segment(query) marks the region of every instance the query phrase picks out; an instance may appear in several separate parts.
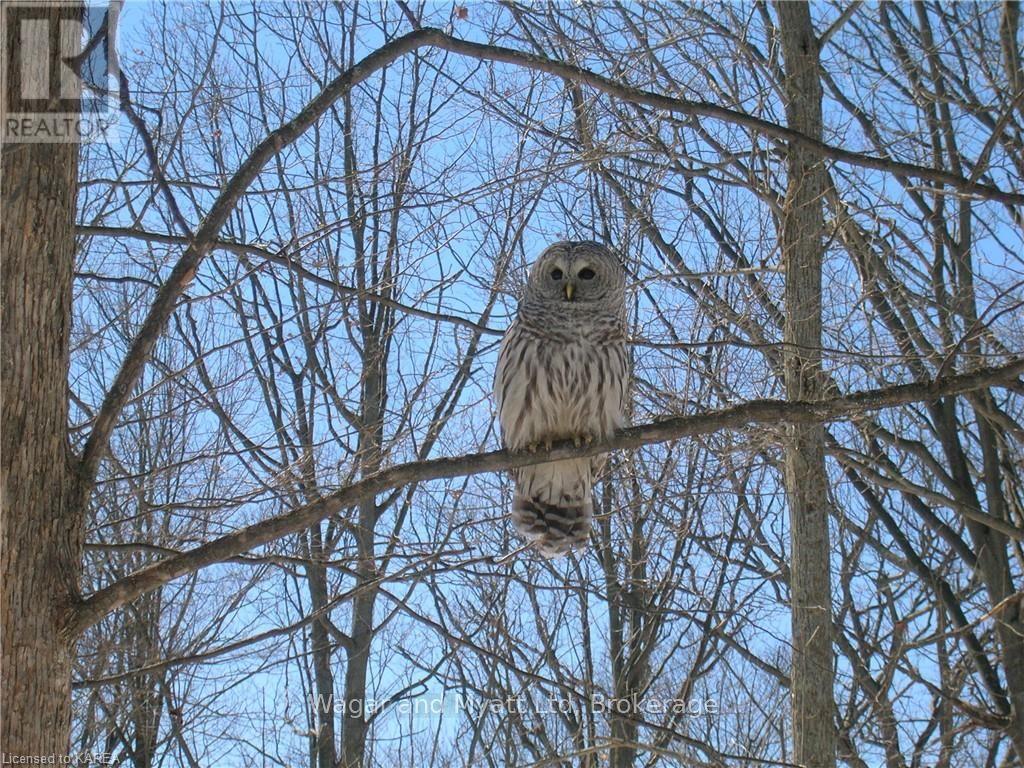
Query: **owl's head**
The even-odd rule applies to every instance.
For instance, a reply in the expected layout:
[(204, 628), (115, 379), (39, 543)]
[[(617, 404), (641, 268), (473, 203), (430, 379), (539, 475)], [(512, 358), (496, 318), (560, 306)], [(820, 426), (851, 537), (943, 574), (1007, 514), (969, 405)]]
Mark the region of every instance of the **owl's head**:
[(585, 309), (603, 309), (620, 312), (624, 304), (625, 274), (620, 261), (607, 247), (593, 241), (562, 241), (549, 246), (534, 263), (531, 269), (525, 295), (527, 302), (541, 302), (550, 308), (554, 304), (562, 304), (566, 310)]

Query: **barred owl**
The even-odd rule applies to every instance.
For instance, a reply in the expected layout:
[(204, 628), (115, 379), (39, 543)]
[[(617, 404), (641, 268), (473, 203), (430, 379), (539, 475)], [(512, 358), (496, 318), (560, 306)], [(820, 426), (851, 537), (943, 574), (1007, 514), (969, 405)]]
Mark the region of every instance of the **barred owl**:
[[(510, 451), (533, 450), (567, 438), (582, 442), (605, 439), (624, 424), (629, 373), (625, 331), (625, 273), (615, 254), (596, 242), (564, 241), (548, 247), (532, 266), (515, 319), (502, 340), (494, 385), (503, 443)], [(593, 517), (592, 488), (606, 455), (590, 458), (563, 460), (515, 469), (515, 487), (510, 517), (519, 533), (546, 557), (556, 557), (586, 546)]]

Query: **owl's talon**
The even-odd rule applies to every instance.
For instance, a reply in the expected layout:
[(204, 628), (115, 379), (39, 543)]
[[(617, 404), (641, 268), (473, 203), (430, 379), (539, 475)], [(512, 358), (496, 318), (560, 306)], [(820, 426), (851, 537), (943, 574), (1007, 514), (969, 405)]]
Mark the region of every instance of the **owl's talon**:
[(576, 448), (583, 446), (590, 446), (595, 440), (594, 434), (585, 433), (581, 435), (574, 436), (573, 441)]

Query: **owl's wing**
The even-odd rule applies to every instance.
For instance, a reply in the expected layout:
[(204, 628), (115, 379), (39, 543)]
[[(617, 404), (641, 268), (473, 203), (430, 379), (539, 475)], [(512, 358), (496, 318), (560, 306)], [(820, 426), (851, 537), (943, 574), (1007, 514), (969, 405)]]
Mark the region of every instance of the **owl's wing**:
[(509, 442), (509, 431), (523, 405), (523, 395), (521, 391), (525, 384), (522, 380), (523, 375), (522, 366), (516, 363), (521, 357), (520, 353), (527, 340), (522, 333), (518, 323), (514, 321), (507, 330), (500, 345), (493, 386), (494, 393), (503, 442), (507, 446)]
[(502, 338), (499, 348), (499, 353), (493, 381), (493, 391), (499, 412), (506, 397), (508, 378), (510, 374), (509, 357), (509, 351), (513, 337), (516, 332), (516, 323), (513, 321)]

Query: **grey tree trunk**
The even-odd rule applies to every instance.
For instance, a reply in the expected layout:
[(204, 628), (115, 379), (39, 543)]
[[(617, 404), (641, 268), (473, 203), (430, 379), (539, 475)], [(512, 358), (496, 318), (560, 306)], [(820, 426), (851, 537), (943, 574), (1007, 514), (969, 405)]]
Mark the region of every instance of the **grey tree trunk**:
[[(351, 631), (352, 646), (349, 650), (345, 675), (345, 701), (360, 703), (359, 712), (351, 712), (347, 706), (343, 716), (340, 763), (343, 768), (360, 768), (364, 763), (366, 747), (368, 712), (362, 711), (367, 699), (367, 676), (372, 642), (375, 634), (373, 619), (378, 590), (375, 584), (377, 576), (374, 541), (378, 512), (376, 503), (371, 499), (360, 504), (358, 510), (358, 522), (355, 534), (358, 560), (356, 565), (357, 583), (360, 589), (353, 601)], [(365, 344), (361, 417), (366, 426), (359, 441), (362, 472), (367, 476), (380, 468), (383, 430), (384, 374), (385, 352), (380, 348), (377, 330), (365, 324)]]
[[(332, 667), (332, 645), (328, 627), (329, 620), (326, 616), (310, 625), (317, 701), (331, 703), (317, 709), (317, 731), (315, 741), (315, 757), (310, 763), (317, 768), (335, 768), (337, 761), (336, 749), (335, 716), (333, 705), (335, 679)], [(306, 568), (312, 611), (324, 611), (329, 602), (326, 566), (322, 564), (323, 554), (323, 544), (320, 524), (310, 528), (309, 537), (310, 544), (309, 553), (311, 561)]]
[[(74, 228), (78, 150), (76, 144), (11, 144), (3, 147), (1, 188), (3, 215), (0, 237), (0, 302), (2, 306), (2, 345), (0, 365), (0, 416), (3, 426), (0, 442), (0, 482), (3, 488), (0, 527), (0, 747), (8, 755), (62, 755), (68, 750), (71, 710), (70, 687), (74, 640), (71, 619), (77, 598), (83, 520), (76, 487), (75, 461), (67, 441), (67, 380), (74, 252)], [(20, 47), (16, 25), (7, 25), (7, 51), (16, 58)], [(3, 62), (9, 73), (18, 58)]]
[[(836, 744), (831, 611), (830, 554), (828, 523), (828, 490), (824, 454), (824, 429), (823, 425), (789, 425), (785, 457), (785, 482), (790, 513), (792, 657), (791, 686), (794, 763), (819, 768), (835, 766)], [(826, 180), (821, 156), (791, 146), (787, 160), (788, 185), (781, 225), (781, 248), (785, 274), (784, 360), (786, 396), (795, 401), (821, 398), (821, 280), (824, 226), (822, 203)], [(785, 69), (788, 126), (818, 140), (822, 134), (822, 93), (819, 76), (818, 44), (812, 27), (808, 4), (782, 1), (776, 4)]]
[[(374, 633), (373, 618), (378, 593), (375, 536), (379, 508), (373, 498), (360, 502), (354, 534), (357, 556), (355, 569), (357, 593), (352, 602), (351, 631), (344, 680), (345, 709), (342, 716), (339, 761), (340, 768), (361, 768), (365, 761), (367, 733), (367, 676)], [(387, 365), (389, 325), (388, 315), (380, 308), (374, 309), (365, 302), (359, 308), (360, 332), (363, 344), (359, 424), (358, 459), (361, 476), (365, 477), (379, 470), (382, 462), (383, 422), (387, 399)], [(352, 181), (353, 173), (346, 179), (348, 213), (353, 223), (356, 282), (363, 289), (373, 280), (372, 262), (376, 265), (383, 283), (391, 272), (388, 267), (375, 261), (380, 257), (367, 238), (365, 209), (356, 202), (360, 198)], [(352, 104), (345, 100), (346, 134), (345, 140), (346, 168), (352, 171), (357, 167), (351, 127)]]

